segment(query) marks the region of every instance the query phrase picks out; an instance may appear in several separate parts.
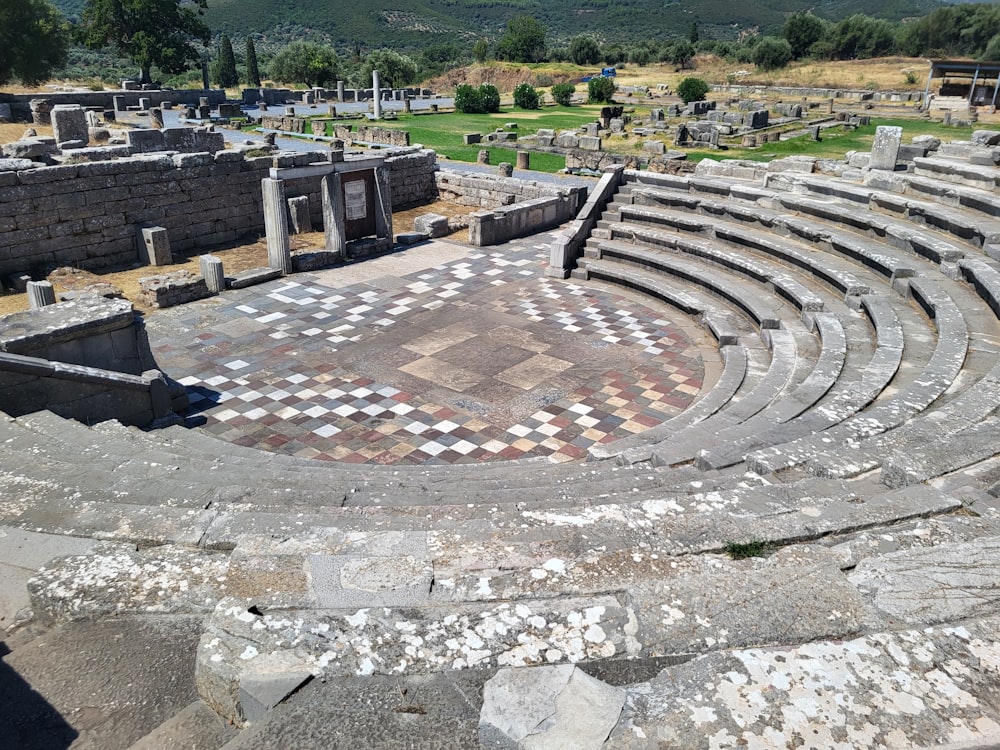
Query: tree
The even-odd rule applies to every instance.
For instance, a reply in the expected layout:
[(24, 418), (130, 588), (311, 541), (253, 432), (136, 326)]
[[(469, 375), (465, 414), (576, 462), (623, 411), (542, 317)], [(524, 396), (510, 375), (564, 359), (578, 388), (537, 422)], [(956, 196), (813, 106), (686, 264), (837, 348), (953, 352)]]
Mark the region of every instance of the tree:
[(112, 46), (140, 67), (140, 83), (152, 83), (151, 69), (154, 65), (163, 72), (174, 74), (183, 72), (189, 65), (200, 61), (200, 51), (194, 46), (193, 41), (208, 42), (211, 33), (200, 17), (207, 6), (207, 0), (86, 0), (78, 30), (79, 38), (85, 46), (94, 50)]
[(0, 85), (16, 78), (28, 85), (35, 85), (48, 78), (53, 70), (65, 65), (69, 44), (68, 27), (60, 12), (46, 0), (3, 0), (0, 4)]
[(239, 76), (237, 71), (234, 51), (228, 35), (224, 34), (220, 37), (218, 56), (213, 69), (213, 78), (220, 87), (225, 89), (235, 86), (239, 83)]
[(695, 101), (703, 100), (710, 89), (710, 85), (700, 78), (692, 77), (687, 77), (681, 81), (677, 88), (677, 93), (681, 97), (685, 104)]
[(596, 41), (593, 37), (586, 35), (575, 36), (570, 42), (569, 51), (569, 57), (576, 65), (594, 65), (601, 61), (601, 57), (600, 50)]
[(690, 27), (688, 36), (688, 40), (692, 45), (697, 44), (700, 38), (699, 30), (697, 21), (693, 20)]
[(477, 62), (482, 63), (489, 59), (491, 48), (489, 42), (485, 39), (479, 39), (473, 46), (472, 51), (473, 59)]
[(613, 80), (602, 76), (594, 76), (588, 83), (588, 101), (591, 103), (611, 103), (616, 88)]
[(786, 39), (768, 36), (761, 39), (753, 49), (752, 61), (762, 70), (769, 71), (783, 68), (792, 58), (792, 52), (790, 44)]
[(551, 87), (551, 94), (554, 100), (558, 105), (565, 106), (570, 106), (573, 94), (575, 93), (575, 86), (570, 83), (560, 83)]
[(248, 84), (254, 87), (261, 87), (261, 77), (258, 64), (254, 42), (252, 37), (248, 36), (246, 39), (246, 60)]
[(417, 65), (411, 58), (388, 49), (381, 49), (369, 53), (365, 58), (360, 71), (359, 78), (367, 85), (371, 84), (373, 71), (378, 71), (381, 85), (387, 88), (401, 88), (415, 81), (417, 77)]
[(544, 26), (533, 16), (518, 16), (511, 19), (503, 36), (498, 40), (496, 48), (497, 59), (518, 62), (542, 62), (545, 58), (545, 41), (546, 31)]
[(869, 58), (889, 54), (895, 48), (895, 30), (892, 24), (882, 19), (871, 18), (862, 14), (856, 14), (837, 23), (829, 33), (830, 50), (833, 57), (837, 59), (854, 59)]
[(527, 83), (521, 83), (513, 90), (513, 98), (515, 105), (523, 109), (538, 109), (540, 106), (539, 92)]
[(279, 50), (269, 66), (269, 77), (278, 81), (304, 83), (309, 86), (322, 86), (336, 79), (339, 59), (333, 49), (315, 44), (300, 41), (294, 42)]
[(666, 47), (660, 57), (666, 57), (668, 61), (682, 69), (686, 68), (693, 58), (696, 52), (694, 45), (689, 41), (685, 40), (681, 40)]
[(820, 19), (808, 12), (793, 13), (786, 21), (781, 30), (781, 35), (789, 42), (793, 59), (799, 59), (806, 55), (812, 45), (822, 38), (826, 30), (827, 24)]

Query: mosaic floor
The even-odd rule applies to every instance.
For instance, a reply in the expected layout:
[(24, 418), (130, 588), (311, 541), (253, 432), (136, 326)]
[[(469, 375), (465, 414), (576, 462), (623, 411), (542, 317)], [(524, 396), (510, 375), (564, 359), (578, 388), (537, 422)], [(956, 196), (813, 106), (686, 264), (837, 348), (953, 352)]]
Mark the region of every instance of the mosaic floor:
[(192, 405), (187, 421), (226, 440), (246, 446), (319, 459), (363, 463), (463, 463), (541, 455), (559, 461), (581, 458), (589, 446), (643, 431), (681, 411), (701, 389), (704, 371), (699, 349), (685, 332), (663, 317), (664, 312), (602, 288), (543, 277), (550, 235), (538, 235), (525, 242), (481, 250), (448, 243), (432, 243), (369, 262), (406, 269), (434, 262), (435, 254), (450, 259), (402, 276), (387, 274), (345, 284), (353, 266), (291, 277), (151, 316), (146, 323), (157, 364), (188, 387)]

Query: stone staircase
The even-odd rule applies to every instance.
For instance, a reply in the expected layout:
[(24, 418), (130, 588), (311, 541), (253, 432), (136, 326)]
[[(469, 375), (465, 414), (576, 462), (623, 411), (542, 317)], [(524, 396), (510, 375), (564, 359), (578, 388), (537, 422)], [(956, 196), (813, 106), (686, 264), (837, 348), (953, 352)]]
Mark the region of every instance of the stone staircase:
[[(719, 345), (724, 367), (714, 386), (683, 413), (645, 433), (592, 448), (589, 462), (554, 465), (543, 460), (454, 466), (392, 467), (320, 463), (236, 446), (179, 426), (147, 432), (109, 422), (90, 427), (43, 412), (0, 420), (0, 527), (47, 539), (96, 540), (34, 568), (29, 587), (34, 618), (11, 631), (19, 672), (45, 682), (42, 637), (81, 653), (123, 637), (172, 685), (159, 711), (130, 714), (130, 731), (69, 711), (70, 697), (49, 699), (83, 739), (101, 747), (165, 747), (186, 736), (199, 748), (318, 747), (490, 746), (539, 711), (535, 734), (586, 723), (542, 694), (551, 680), (575, 686), (573, 667), (614, 688), (623, 705), (613, 724), (570, 746), (618, 748), (671, 746), (984, 747), (1000, 739), (996, 574), (1000, 572), (1000, 427), (995, 412), (1000, 394), (1000, 269), (992, 256), (995, 195), (984, 187), (997, 168), (970, 162), (982, 149), (944, 150), (912, 173), (770, 172), (764, 181), (726, 177), (711, 165), (689, 177), (626, 172), (626, 180), (589, 239), (575, 276), (648, 294), (702, 323)], [(535, 670), (518, 709), (480, 733), (480, 706), (496, 711), (491, 684), (520, 668)], [(101, 665), (117, 680), (128, 665)]]

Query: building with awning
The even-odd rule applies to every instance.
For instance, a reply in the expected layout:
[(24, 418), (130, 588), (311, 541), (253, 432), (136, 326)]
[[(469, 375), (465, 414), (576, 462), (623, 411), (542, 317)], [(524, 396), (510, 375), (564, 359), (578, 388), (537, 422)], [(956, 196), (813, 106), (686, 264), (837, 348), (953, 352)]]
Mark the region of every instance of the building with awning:
[(1000, 62), (989, 62), (942, 60), (929, 60), (930, 68), (923, 100), (925, 107), (929, 102), (933, 80), (942, 79), (936, 95), (943, 97), (964, 97), (970, 106), (995, 106), (1000, 88)]

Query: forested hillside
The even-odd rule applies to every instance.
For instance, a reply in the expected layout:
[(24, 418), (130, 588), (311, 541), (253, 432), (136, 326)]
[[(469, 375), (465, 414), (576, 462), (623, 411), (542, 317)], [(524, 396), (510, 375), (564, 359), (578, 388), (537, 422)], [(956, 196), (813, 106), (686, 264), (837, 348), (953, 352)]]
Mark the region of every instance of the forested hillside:
[[(775, 33), (791, 13), (808, 10), (822, 19), (837, 20), (858, 13), (894, 20), (923, 15), (945, 4), (936, 0), (889, 0), (876, 4), (863, 0), (761, 0), (739, 3), (728, 0), (410, 0), (334, 2), (327, 0), (209, 0), (206, 21), (214, 33), (227, 33), (234, 39), (257, 34), (265, 48), (280, 46), (293, 39), (310, 39), (344, 48), (352, 47), (373, 48), (388, 46), (403, 50), (418, 50), (434, 44), (496, 37), (513, 16), (528, 14), (540, 20), (548, 30), (551, 41), (566, 40), (585, 31), (603, 43), (636, 41), (686, 35), (695, 21), (703, 38), (735, 39), (743, 32)], [(53, 0), (71, 18), (78, 17), (85, 0)]]

